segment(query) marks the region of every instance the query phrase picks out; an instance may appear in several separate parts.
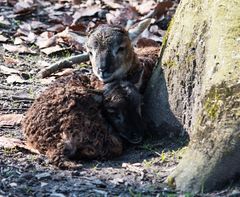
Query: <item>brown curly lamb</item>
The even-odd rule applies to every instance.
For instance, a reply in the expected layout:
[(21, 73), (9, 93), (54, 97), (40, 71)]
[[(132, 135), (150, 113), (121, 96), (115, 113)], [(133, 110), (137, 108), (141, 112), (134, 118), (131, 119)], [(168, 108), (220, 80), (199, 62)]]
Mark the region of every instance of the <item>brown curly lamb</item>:
[[(112, 85), (105, 86), (104, 98), (104, 103), (102, 94), (98, 92), (92, 87), (90, 79), (86, 76), (75, 73), (59, 79), (39, 96), (28, 111), (22, 124), (24, 133), (28, 146), (38, 150), (41, 154), (46, 154), (52, 163), (60, 167), (65, 167), (65, 162), (69, 159), (79, 160), (80, 159), (105, 159), (120, 155), (123, 149), (122, 140), (120, 136), (126, 135), (126, 130), (123, 132), (121, 128), (131, 129), (131, 133), (140, 133), (131, 135), (130, 137), (134, 143), (141, 141), (141, 135), (143, 132), (143, 128), (135, 127), (136, 122), (126, 122), (122, 116), (128, 114), (129, 108), (127, 106), (133, 106), (139, 109), (141, 103), (139, 93), (130, 84), (123, 82), (117, 82)], [(111, 120), (107, 121), (102, 115), (111, 113)], [(137, 112), (136, 117), (140, 119), (140, 111), (131, 109), (132, 113)], [(104, 105), (106, 110), (102, 110)], [(111, 124), (116, 124), (112, 128)]]

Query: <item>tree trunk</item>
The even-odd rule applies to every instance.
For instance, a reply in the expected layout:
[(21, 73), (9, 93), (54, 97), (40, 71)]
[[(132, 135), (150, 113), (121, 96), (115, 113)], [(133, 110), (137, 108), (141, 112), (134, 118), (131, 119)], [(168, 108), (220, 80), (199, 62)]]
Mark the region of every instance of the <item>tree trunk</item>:
[(217, 1), (207, 0), (182, 0), (178, 8), (169, 30), (160, 58), (159, 64), (155, 70), (149, 83), (145, 95), (145, 102), (144, 111), (147, 121), (153, 125), (156, 130), (168, 128), (173, 128), (178, 130), (182, 128), (186, 130), (190, 136), (190, 142), (187, 150), (179, 165), (169, 177), (170, 182), (176, 185), (177, 189), (194, 192), (207, 191), (216, 189), (232, 179), (240, 172), (240, 55), (240, 0), (234, 0), (230, 1), (226, 0)]

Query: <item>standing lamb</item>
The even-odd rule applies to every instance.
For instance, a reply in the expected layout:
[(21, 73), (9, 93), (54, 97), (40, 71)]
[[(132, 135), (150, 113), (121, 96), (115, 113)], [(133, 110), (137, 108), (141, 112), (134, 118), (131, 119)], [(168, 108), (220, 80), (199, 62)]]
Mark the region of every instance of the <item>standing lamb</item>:
[[(39, 96), (28, 111), (23, 122), (23, 130), (28, 145), (43, 154), (46, 154), (53, 163), (60, 167), (66, 167), (66, 159), (105, 159), (120, 155), (123, 149), (122, 140), (121, 136), (126, 136), (129, 128), (132, 134), (128, 137), (134, 143), (141, 141), (143, 130), (143, 126), (139, 126), (140, 122), (137, 121), (141, 119), (139, 108), (140, 110), (141, 101), (139, 93), (131, 83), (122, 81), (116, 81), (105, 86), (104, 97), (104, 102), (102, 94), (96, 91), (91, 85), (90, 79), (86, 76), (76, 73), (59, 79)], [(104, 118), (103, 114), (107, 114), (107, 117), (111, 117), (109, 121)], [(127, 121), (130, 116), (133, 121)], [(105, 109), (103, 112), (103, 104)], [(113, 127), (109, 123), (113, 123)], [(125, 128), (124, 132), (121, 128)], [(133, 106), (136, 107), (133, 111)]]

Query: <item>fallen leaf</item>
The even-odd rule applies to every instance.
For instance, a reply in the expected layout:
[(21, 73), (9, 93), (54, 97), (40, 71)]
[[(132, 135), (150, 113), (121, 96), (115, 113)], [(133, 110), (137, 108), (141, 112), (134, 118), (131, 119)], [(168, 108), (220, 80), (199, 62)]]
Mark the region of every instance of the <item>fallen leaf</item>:
[(56, 37), (61, 38), (69, 45), (72, 45), (79, 50), (82, 50), (83, 48), (83, 46), (86, 41), (86, 36), (82, 36), (70, 31), (68, 27), (64, 30), (64, 31), (57, 34), (56, 33)]
[(9, 26), (12, 24), (8, 21), (9, 20), (4, 17), (5, 16), (0, 16), (0, 26)]
[(123, 8), (123, 5), (120, 4), (115, 2), (115, 0), (103, 0), (104, 3), (111, 8), (116, 9)]
[(56, 3), (55, 2), (54, 7), (50, 8), (57, 11), (62, 10), (65, 8), (65, 5), (60, 3)]
[(4, 49), (10, 52), (17, 53), (23, 53), (32, 54), (36, 54), (36, 52), (30, 49), (25, 46), (21, 45), (13, 45), (3, 44)]
[(39, 21), (31, 21), (30, 25), (33, 30), (44, 29), (48, 28), (49, 26)]
[(41, 84), (46, 85), (50, 84), (54, 81), (56, 80), (54, 76), (51, 77), (38, 79)]
[(148, 46), (159, 47), (160, 45), (161, 44), (151, 39), (145, 38), (142, 38), (138, 39), (138, 40), (136, 44), (136, 47), (140, 47), (138, 48), (143, 47), (150, 47)]
[(0, 116), (0, 127), (3, 126), (15, 126), (20, 125), (21, 121), (23, 117), (23, 114), (3, 114), (1, 115)]
[(2, 35), (0, 35), (0, 42), (5, 42), (9, 39), (8, 38)]
[(20, 38), (26, 42), (24, 43), (34, 43), (36, 40), (38, 36), (32, 32), (29, 32), (28, 36), (21, 36)]
[(73, 74), (74, 70), (73, 68), (66, 68), (61, 71), (54, 74), (54, 75), (59, 77), (62, 76), (66, 76), (72, 74)]
[(66, 48), (62, 48), (58, 45), (55, 46), (42, 49), (41, 48), (41, 52), (45, 53), (46, 55), (50, 55), (54, 53), (66, 50)]
[(162, 2), (158, 2), (154, 9), (146, 15), (143, 17), (146, 18), (151, 17), (159, 19), (160, 17), (168, 12), (169, 8), (170, 8), (175, 4), (171, 1), (166, 1)]
[(0, 72), (6, 75), (15, 74), (19, 74), (21, 73), (17, 70), (12, 68), (5, 67), (7, 66), (0, 65)]
[(18, 83), (22, 84), (23, 83), (27, 83), (27, 81), (23, 79), (18, 75), (14, 74), (13, 74), (9, 76), (8, 76), (6, 80), (7, 82), (7, 83), (11, 84), (14, 83)]
[(140, 14), (144, 15), (148, 13), (156, 6), (156, 2), (152, 0), (148, 0), (143, 2), (138, 6), (137, 5), (137, 9)]
[(16, 45), (23, 44), (23, 40), (19, 37), (16, 37), (14, 40), (14, 45)]
[(102, 9), (97, 5), (92, 5), (94, 6), (85, 7), (87, 8), (82, 8), (74, 13), (73, 18), (74, 19), (72, 25), (76, 24), (79, 19), (83, 17), (89, 16), (93, 16), (94, 15)]
[(17, 29), (17, 31), (16, 35), (21, 35), (28, 36), (28, 35), (31, 31), (31, 25), (27, 23), (24, 23), (18, 26), (20, 27)]
[(72, 0), (72, 2), (74, 5), (78, 5), (82, 3), (82, 0)]
[(20, 60), (18, 59), (6, 56), (3, 56), (4, 62), (4, 64), (8, 65), (11, 64), (16, 64), (14, 65), (20, 64)]
[(12, 6), (14, 6), (17, 2), (19, 0), (7, 0), (7, 3)]
[(60, 18), (62, 19), (61, 22), (64, 26), (70, 26), (71, 25), (73, 21), (73, 17), (65, 13), (64, 13), (62, 17)]
[(116, 11), (111, 11), (110, 13), (106, 14), (106, 19), (109, 24), (119, 25), (125, 27), (127, 24), (129, 20), (134, 20), (138, 19), (138, 14), (137, 9), (131, 6), (128, 6), (121, 9), (117, 9)]
[(36, 154), (40, 154), (38, 150), (34, 149), (33, 148), (26, 145), (25, 142), (25, 141), (15, 138), (11, 138), (2, 136), (0, 138), (0, 147), (5, 148), (13, 149), (14, 148), (22, 148)]
[(36, 9), (36, 5), (34, 5), (34, 1), (32, 0), (20, 0), (19, 2), (15, 4), (14, 9), (14, 13), (21, 15), (25, 15), (31, 13)]
[(61, 24), (57, 24), (53, 26), (48, 28), (47, 31), (56, 32), (60, 32), (64, 30), (66, 28)]
[(72, 26), (68, 27), (74, 31), (81, 32), (83, 35), (85, 33), (87, 29), (86, 25), (85, 25), (81, 23), (76, 23), (78, 24), (70, 25)]
[(12, 149), (18, 147), (24, 146), (24, 142), (22, 140), (14, 138), (5, 137), (1, 136), (0, 139), (0, 147), (3, 148), (7, 148)]
[(46, 32), (42, 33), (39, 37), (38, 35), (35, 45), (36, 44), (40, 49), (49, 47), (56, 44), (56, 36), (54, 36), (52, 32)]

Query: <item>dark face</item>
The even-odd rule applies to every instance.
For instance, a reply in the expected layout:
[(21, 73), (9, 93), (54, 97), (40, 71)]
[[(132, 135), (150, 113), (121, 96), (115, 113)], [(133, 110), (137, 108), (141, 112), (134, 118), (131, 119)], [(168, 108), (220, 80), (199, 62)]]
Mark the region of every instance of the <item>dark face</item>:
[(128, 36), (127, 32), (120, 28), (115, 27), (106, 25), (104, 25), (96, 28), (90, 35), (88, 39), (86, 47), (87, 47), (94, 74), (102, 81), (105, 83), (109, 82), (115, 79), (121, 79), (130, 68), (133, 57), (133, 51), (130, 40)]
[(107, 119), (119, 134), (121, 136), (131, 143), (135, 144), (141, 142), (143, 137), (144, 131), (144, 127), (141, 115), (141, 96), (138, 92), (136, 88), (131, 83), (127, 82), (122, 82), (114, 87), (109, 86), (105, 92), (104, 108)]

